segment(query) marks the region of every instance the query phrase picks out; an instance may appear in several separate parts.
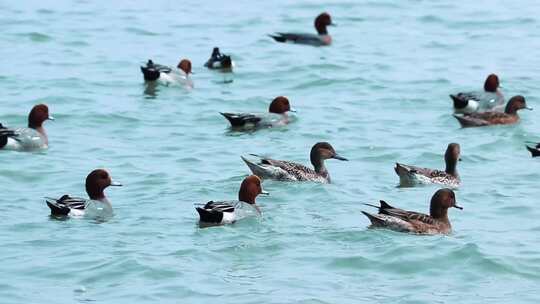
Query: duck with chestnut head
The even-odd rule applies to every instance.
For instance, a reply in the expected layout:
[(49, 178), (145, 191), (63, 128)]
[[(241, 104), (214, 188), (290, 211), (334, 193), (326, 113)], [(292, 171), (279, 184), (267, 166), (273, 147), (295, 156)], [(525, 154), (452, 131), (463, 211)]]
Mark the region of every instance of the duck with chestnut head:
[(508, 102), (504, 111), (505, 112), (497, 112), (493, 111), (478, 113), (465, 114), (461, 116), (453, 114), (454, 116), (459, 122), (463, 128), (470, 127), (477, 127), (495, 125), (505, 125), (518, 123), (520, 119), (518, 111), (523, 109), (532, 110), (532, 108), (527, 105), (524, 97), (520, 95), (511, 98)]
[(193, 82), (190, 76), (192, 74), (192, 65), (190, 60), (186, 59), (181, 59), (176, 68), (172, 68), (164, 65), (154, 63), (152, 60), (148, 60), (145, 66), (140, 67), (142, 73), (145, 81), (152, 82), (157, 81), (162, 84), (167, 85), (180, 85), (185, 86), (191, 88), (193, 87)]
[(109, 173), (103, 169), (97, 169), (89, 173), (86, 179), (86, 191), (89, 198), (73, 197), (69, 195), (64, 195), (59, 198), (54, 198), (46, 197), (46, 203), (51, 211), (51, 216), (67, 216), (80, 217), (82, 216), (94, 218), (105, 218), (111, 216), (113, 211), (111, 204), (105, 195), (104, 190), (110, 186), (122, 186), (122, 185), (113, 181)]
[(43, 125), (45, 121), (55, 119), (49, 115), (49, 110), (46, 104), (39, 104), (34, 106), (28, 116), (28, 128), (17, 128), (13, 129), (5, 127), (0, 123), (0, 149), (22, 151), (30, 151), (48, 148), (48, 137)]
[(228, 120), (234, 130), (250, 130), (282, 126), (288, 124), (291, 120), (290, 112), (295, 112), (291, 107), (288, 98), (281, 96), (277, 96), (271, 103), (268, 110), (268, 113), (219, 113), (222, 115)]
[(312, 169), (301, 164), (288, 161), (276, 160), (252, 154), (251, 155), (260, 158), (259, 162), (253, 162), (244, 157), (241, 157), (254, 174), (264, 179), (271, 179), (281, 181), (308, 181), (324, 183), (330, 183), (331, 179), (325, 165), (325, 160), (331, 159), (335, 159), (343, 161), (347, 161), (347, 159), (339, 155), (329, 143), (325, 142), (318, 142), (312, 148), (310, 154), (310, 159), (314, 169)]
[(451, 233), (452, 227), (448, 217), (448, 208), (456, 208), (462, 210), (463, 208), (457, 205), (454, 191), (450, 189), (440, 189), (432, 196), (430, 204), (430, 214), (425, 214), (396, 208), (381, 200), (379, 206), (368, 204), (364, 204), (373, 207), (378, 208), (378, 213), (374, 214), (363, 211), (361, 212), (367, 216), (371, 223), (371, 228), (384, 228), (400, 232), (405, 232), (419, 234), (446, 234)]
[(444, 171), (440, 170), (425, 168), (397, 163), (394, 169), (400, 180), (400, 185), (406, 187), (424, 184), (437, 184), (453, 188), (457, 188), (461, 182), (457, 169), (457, 163), (461, 160), (460, 155), (460, 145), (456, 143), (450, 143), (447, 148), (444, 156), (446, 167)]
[(500, 89), (500, 84), (498, 76), (495, 74), (491, 74), (487, 76), (484, 85), (484, 89), (480, 91), (461, 92), (456, 94), (450, 94), (450, 98), (452, 99), (455, 113), (468, 113), (492, 111), (502, 112), (504, 109), (504, 96)]
[(260, 178), (254, 175), (252, 175), (245, 178), (242, 182), (239, 191), (237, 201), (210, 201), (196, 208), (200, 218), (200, 223), (202, 226), (209, 225), (215, 225), (232, 224), (239, 220), (252, 215), (260, 215), (261, 211), (256, 203), (256, 199), (259, 194), (268, 195), (268, 192), (263, 190)]
[(317, 16), (315, 20), (314, 24), (317, 34), (301, 33), (296, 33), (278, 32), (269, 36), (278, 42), (285, 43), (289, 43), (302, 44), (316, 46), (329, 46), (332, 42), (332, 38), (329, 34), (327, 30), (327, 26), (333, 26), (337, 25), (333, 23), (330, 14), (324, 12)]

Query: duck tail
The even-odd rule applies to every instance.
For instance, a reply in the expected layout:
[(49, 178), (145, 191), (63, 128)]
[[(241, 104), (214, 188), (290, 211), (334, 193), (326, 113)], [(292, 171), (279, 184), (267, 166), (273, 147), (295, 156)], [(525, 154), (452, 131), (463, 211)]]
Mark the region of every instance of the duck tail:
[(526, 145), (527, 150), (530, 152), (532, 157), (536, 157), (540, 156), (540, 150)]
[(198, 207), (197, 206), (196, 210), (199, 214), (200, 218), (200, 222), (211, 223), (221, 223), (221, 222), (223, 218), (223, 213), (219, 212), (211, 211)]
[(253, 174), (258, 176), (261, 178), (268, 176), (267, 169), (263, 166), (261, 164), (257, 164), (253, 162), (242, 156), (241, 157), (242, 159), (246, 164)]
[(267, 35), (275, 40), (275, 41), (283, 43), (286, 42), (286, 37), (280, 34), (275, 34), (273, 35), (269, 34)]
[(470, 127), (484, 126), (488, 124), (484, 121), (485, 120), (473, 118), (468, 116), (464, 116), (453, 114), (453, 115), (458, 121), (463, 128)]
[(458, 109), (462, 109), (468, 106), (468, 102), (469, 101), (462, 98), (458, 95), (449, 94), (450, 98), (453, 100), (454, 108)]
[(158, 79), (160, 75), (160, 71), (156, 69), (153, 67), (145, 67), (141, 66), (140, 68), (142, 73), (143, 73), (144, 80), (149, 81), (154, 81)]
[(47, 199), (46, 202), (47, 206), (49, 207), (51, 211), (51, 215), (58, 216), (66, 216), (69, 214), (70, 210), (69, 208), (65, 206), (59, 205), (56, 201)]
[(394, 169), (397, 175), (401, 177), (402, 176), (406, 176), (410, 171), (410, 170), (407, 166), (396, 162)]
[(361, 211), (370, 221), (372, 226), (375, 227), (383, 227), (385, 223), (385, 221), (377, 216), (378, 215), (371, 214), (367, 212), (363, 211)]
[(221, 112), (219, 113), (223, 116), (230, 122), (231, 126), (235, 127), (239, 127), (245, 125), (246, 122), (244, 121), (240, 115), (233, 113), (225, 113)]

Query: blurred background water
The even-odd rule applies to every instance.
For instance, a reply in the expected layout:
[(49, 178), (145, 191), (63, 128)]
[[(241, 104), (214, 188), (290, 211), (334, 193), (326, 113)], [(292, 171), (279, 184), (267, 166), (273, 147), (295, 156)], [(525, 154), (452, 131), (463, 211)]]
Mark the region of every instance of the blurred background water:
[[(113, 1), (1, 1), (0, 2), (0, 121), (9, 126), (24, 126), (32, 105), (46, 102), (57, 121), (46, 123), (51, 149), (38, 153), (0, 152), (0, 297), (2, 303), (146, 303), (207, 303), (212, 300), (228, 303), (348, 303), (371, 302), (427, 303), (442, 302), (477, 303), (493, 302), (536, 303), (540, 302), (540, 211), (536, 206), (538, 195), (539, 161), (531, 159), (524, 147), (525, 140), (540, 140), (538, 111), (523, 113), (520, 125), (462, 130), (451, 114), (450, 92), (481, 88), (487, 73), (499, 74), (506, 97), (523, 93), (531, 107), (539, 108), (540, 40), (540, 4), (535, 1), (243, 1)], [(454, 234), (428, 237), (368, 230), (361, 203), (382, 199), (406, 209), (428, 212), (429, 199), (437, 187), (398, 188), (393, 166), (396, 161), (443, 169), (443, 153), (449, 141), (461, 143), (463, 161), (458, 166), (464, 184), (456, 194), (464, 211), (450, 210)], [(264, 182), (271, 196), (258, 198), (265, 217), (243, 221), (231, 226), (199, 229), (193, 204), (214, 199), (235, 199), (241, 180), (250, 172), (238, 156), (252, 152), (309, 164), (309, 150), (316, 141), (328, 141), (350, 162), (327, 161), (334, 184)], [(84, 220), (52, 220), (42, 196), (84, 195), (84, 179), (92, 169), (105, 166), (124, 187), (107, 190), (116, 216), (105, 224)], [(286, 127), (245, 134), (231, 133), (219, 111), (266, 111), (271, 99), (285, 94), (298, 111), (298, 121)], [(146, 88), (138, 67), (148, 59), (174, 66), (180, 58), (191, 58), (194, 68), (194, 90), (177, 87)], [(313, 17), (328, 10), (339, 27), (329, 29), (335, 44), (324, 48), (277, 44), (264, 34), (280, 31), (314, 32)], [(215, 45), (237, 63), (233, 83), (224, 83), (225, 76), (202, 68)]]

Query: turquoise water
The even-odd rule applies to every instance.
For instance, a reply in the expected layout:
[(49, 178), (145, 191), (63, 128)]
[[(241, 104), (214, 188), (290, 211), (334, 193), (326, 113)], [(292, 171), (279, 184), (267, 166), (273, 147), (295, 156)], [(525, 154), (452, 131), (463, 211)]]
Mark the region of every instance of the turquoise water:
[[(0, 298), (2, 303), (206, 303), (217, 300), (223, 303), (429, 303), (440, 302), (477, 303), (491, 302), (534, 303), (540, 302), (540, 210), (537, 206), (539, 162), (530, 158), (522, 142), (540, 139), (539, 105), (540, 37), (539, 3), (534, 1), (484, 1), (456, 3), (452, 1), (289, 1), (154, 1), (146, 3), (73, 1), (5, 1), (0, 4), (0, 91), (0, 121), (10, 126), (25, 125), (28, 112), (35, 103), (46, 102), (57, 121), (46, 123), (51, 149), (41, 153), (0, 152)], [(362, 203), (382, 199), (410, 210), (428, 211), (428, 202), (436, 187), (400, 188), (392, 165), (397, 161), (442, 169), (444, 151), (449, 142), (460, 142), (463, 161), (457, 166), (464, 183), (456, 195), (464, 210), (449, 210), (455, 233), (448, 236), (419, 236), (367, 229)], [(265, 217), (243, 221), (231, 226), (199, 229), (193, 204), (215, 199), (235, 199), (241, 180), (250, 172), (238, 156), (252, 152), (308, 164), (310, 147), (317, 141), (328, 141), (350, 162), (327, 161), (334, 184), (264, 182), (271, 196), (258, 198)], [(520, 125), (462, 130), (451, 114), (449, 92), (480, 88), (488, 73), (499, 74), (506, 97), (522, 93), (537, 111), (523, 113)], [(107, 189), (116, 217), (104, 223), (78, 219), (62, 221), (51, 219), (43, 196), (84, 195), (84, 179), (92, 169), (105, 166), (124, 187)], [(277, 95), (286, 95), (298, 112), (298, 121), (286, 127), (246, 134), (230, 132), (218, 111), (263, 111)], [(149, 59), (174, 66), (183, 57), (193, 60), (195, 89), (190, 92), (179, 87), (146, 88), (138, 66)], [(325, 49), (273, 43), (265, 34), (275, 31), (313, 31), (313, 18), (322, 11), (329, 11), (338, 27), (330, 28), (335, 44)], [(202, 68), (214, 45), (233, 57), (237, 65), (233, 83), (224, 83), (224, 75)]]

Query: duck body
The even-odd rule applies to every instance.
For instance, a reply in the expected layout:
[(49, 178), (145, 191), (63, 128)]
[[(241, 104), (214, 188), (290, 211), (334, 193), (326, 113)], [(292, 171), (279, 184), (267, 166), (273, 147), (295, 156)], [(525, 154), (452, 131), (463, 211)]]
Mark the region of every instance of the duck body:
[(232, 128), (239, 130), (249, 130), (274, 127), (282, 126), (288, 124), (290, 121), (290, 117), (287, 112), (295, 112), (291, 109), (289, 99), (283, 96), (278, 96), (271, 102), (267, 113), (219, 113), (222, 115), (230, 122)]
[(447, 148), (444, 157), (446, 165), (446, 169), (444, 171), (440, 170), (431, 169), (397, 163), (394, 169), (400, 180), (400, 185), (406, 187), (425, 184), (437, 184), (446, 186), (451, 188), (455, 188), (459, 186), (461, 181), (457, 171), (457, 163), (460, 159), (460, 146), (456, 143), (450, 143)]
[(464, 92), (456, 94), (451, 94), (450, 97), (453, 101), (454, 112), (463, 114), (478, 113), (489, 111), (499, 112), (503, 112), (505, 108), (505, 103), (504, 96), (499, 88), (500, 84), (498, 76), (494, 74), (487, 75), (484, 85), (484, 90), (480, 91)]
[(323, 183), (330, 183), (330, 177), (324, 162), (327, 159), (336, 159), (346, 161), (347, 159), (337, 154), (332, 146), (326, 142), (318, 142), (312, 148), (310, 154), (310, 159), (314, 169), (309, 168), (303, 165), (288, 161), (276, 160), (251, 154), (260, 160), (257, 162), (253, 162), (244, 157), (242, 159), (253, 173), (259, 177), (281, 181), (309, 181)]
[(299, 44), (315, 46), (327, 46), (332, 43), (332, 39), (330, 35), (324, 34), (322, 35), (306, 33), (284, 33), (278, 32), (269, 36), (278, 42)]
[(51, 210), (51, 215), (56, 216), (60, 216), (81, 217), (85, 216), (93, 218), (106, 218), (113, 215), (113, 211), (111, 203), (106, 198), (101, 200), (94, 200), (77, 197), (72, 197), (68, 195), (64, 195), (58, 199), (50, 198), (46, 198), (46, 203)]
[(492, 111), (500, 112), (504, 111), (505, 101), (503, 95), (498, 92), (495, 93), (491, 92), (468, 92), (464, 93), (459, 93), (455, 95), (449, 95), (453, 101), (454, 105), (454, 112), (463, 114), (466, 113), (470, 113)]
[(331, 26), (336, 25), (332, 21), (331, 16), (325, 12), (317, 16), (314, 22), (314, 24), (317, 34), (305, 33), (300, 33), (278, 32), (274, 34), (268, 35), (273, 39), (278, 42), (285, 43), (291, 43), (307, 45), (316, 46), (329, 46), (332, 42), (332, 37), (328, 33), (327, 26)]
[(517, 112), (522, 109), (533, 110), (527, 106), (525, 99), (523, 96), (518, 95), (511, 98), (506, 105), (504, 112), (497, 112), (491, 111), (480, 113), (474, 113), (459, 115), (453, 114), (463, 128), (470, 127), (477, 127), (493, 125), (507, 125), (519, 122), (520, 118)]
[(6, 138), (5, 145), (2, 146), (2, 140), (0, 140), (0, 149), (10, 150), (17, 151), (33, 151), (48, 148), (47, 136), (34, 129), (30, 128), (18, 128), (13, 130), (9, 129), (4, 129), (4, 133), (5, 132), (9, 133)]
[(454, 188), (458, 187), (460, 185), (460, 181), (459, 177), (454, 176), (444, 171), (407, 165), (399, 163), (396, 163), (395, 170), (400, 179), (400, 186), (410, 186), (432, 184), (438, 184), (443, 185)]
[(264, 179), (269, 179), (281, 181), (309, 181), (323, 183), (330, 183), (330, 178), (327, 171), (321, 172), (319, 173), (312, 169), (303, 165), (288, 161), (275, 160), (254, 155), (261, 160), (257, 163), (253, 162), (244, 157), (241, 157), (252, 172), (254, 174)]
[(219, 113), (222, 115), (228, 120), (233, 128), (238, 129), (242, 129), (246, 130), (266, 128), (276, 127), (285, 125), (289, 123), (289, 116), (286, 114), (264, 113)]
[(452, 231), (452, 227), (448, 218), (448, 209), (452, 207), (462, 209), (464, 209), (455, 203), (455, 193), (450, 189), (440, 189), (432, 197), (430, 205), (430, 215), (396, 208), (381, 200), (379, 206), (368, 204), (364, 204), (378, 209), (378, 213), (374, 214), (363, 211), (361, 212), (371, 221), (371, 228), (385, 228), (399, 232), (403, 232), (419, 234), (447, 234)]
[(200, 217), (200, 222), (212, 224), (218, 224), (222, 225), (235, 223), (237, 221), (247, 217), (254, 216), (258, 214), (257, 210), (251, 205), (247, 203), (239, 201), (211, 201), (206, 203), (203, 207), (197, 207), (196, 210)]
[(458, 121), (463, 128), (472, 127), (479, 127), (493, 125), (505, 125), (518, 123), (520, 119), (517, 114), (509, 114), (501, 112), (484, 112), (482, 113), (476, 113), (466, 114), (462, 116), (454, 115), (454, 116)]

